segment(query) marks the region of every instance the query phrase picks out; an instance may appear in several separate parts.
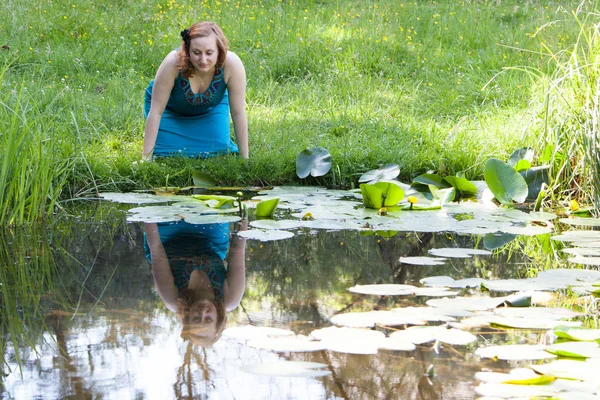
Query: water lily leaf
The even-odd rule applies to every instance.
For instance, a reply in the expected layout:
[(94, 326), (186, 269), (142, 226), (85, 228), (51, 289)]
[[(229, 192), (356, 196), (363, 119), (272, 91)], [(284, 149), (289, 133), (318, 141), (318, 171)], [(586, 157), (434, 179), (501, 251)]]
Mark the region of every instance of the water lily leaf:
[(452, 187), (452, 184), (446, 181), (440, 176), (436, 174), (422, 174), (413, 179), (413, 183), (419, 184), (427, 186), (433, 185), (435, 187), (443, 189)]
[(515, 169), (520, 172), (521, 175), (524, 179), (527, 184), (528, 188), (528, 194), (526, 199), (530, 201), (536, 200), (541, 192), (543, 186), (548, 184), (549, 180), (549, 166), (540, 166), (531, 168), (522, 171), (516, 168)]
[(238, 216), (234, 216), (214, 214), (205, 214), (203, 215), (189, 215), (184, 217), (185, 222), (192, 224), (198, 225), (205, 224), (224, 223), (237, 222), (242, 219)]
[(525, 147), (514, 151), (510, 156), (507, 162), (508, 166), (515, 167), (519, 161), (523, 160), (527, 161), (532, 164), (534, 156), (534, 152), (530, 147)]
[(582, 327), (573, 327), (562, 325), (560, 325), (553, 328), (553, 332), (557, 337), (566, 339), (570, 340), (581, 341), (600, 341), (600, 329), (594, 329)]
[(181, 196), (157, 196), (153, 194), (141, 193), (123, 193), (109, 192), (99, 193), (99, 197), (106, 200), (118, 203), (133, 204), (142, 204), (161, 203), (165, 203), (168, 201), (182, 201), (185, 199)]
[(600, 218), (590, 218), (575, 217), (571, 218), (562, 218), (558, 220), (562, 223), (563, 223), (571, 225), (584, 226), (588, 226), (599, 227), (600, 225)]
[(250, 224), (253, 228), (264, 229), (283, 229), (281, 230), (290, 229), (294, 229), (303, 226), (303, 221), (299, 220), (281, 220), (263, 219), (252, 221), (251, 220)]
[(581, 322), (570, 322), (560, 321), (553, 319), (530, 318), (508, 317), (497, 316), (489, 318), (490, 325), (498, 327), (520, 329), (543, 330), (553, 329), (558, 326), (568, 324), (572, 324), (572, 326), (577, 326), (581, 325)]
[(406, 329), (394, 332), (389, 337), (396, 340), (400, 339), (413, 341), (412, 342), (417, 345), (437, 341), (452, 345), (465, 345), (473, 342), (477, 340), (477, 337), (469, 332), (443, 326), (414, 326)]
[(584, 242), (600, 242), (600, 231), (566, 231), (561, 234), (550, 237), (553, 240), (567, 242), (574, 242), (578, 246)]
[(551, 383), (544, 385), (521, 385), (497, 383), (483, 383), (475, 388), (476, 393), (490, 399), (533, 399), (564, 400), (596, 400), (599, 398), (591, 392), (589, 385), (585, 385), (581, 382), (565, 381), (560, 378)]
[(545, 348), (545, 350), (550, 353), (560, 356), (574, 358), (600, 358), (600, 346), (595, 342), (569, 341), (570, 342), (556, 343)]
[(311, 352), (323, 350), (327, 347), (322, 342), (318, 341), (310, 340), (306, 337), (302, 336), (293, 336), (289, 337), (279, 337), (259, 338), (248, 341), (247, 346), (267, 350), (278, 352)]
[(410, 295), (414, 294), (416, 287), (411, 285), (397, 284), (375, 284), (371, 285), (357, 285), (352, 287), (347, 290), (354, 293), (371, 295), (388, 296), (400, 295), (401, 296)]
[(499, 160), (492, 158), (487, 161), (484, 168), (484, 177), (489, 188), (499, 202), (505, 205), (512, 205), (514, 201), (518, 203), (522, 203), (526, 200), (528, 192), (527, 184), (522, 176), (509, 165)]
[(490, 251), (478, 249), (460, 248), (434, 248), (436, 249), (431, 249), (427, 252), (435, 256), (453, 258), (469, 258), (473, 255), (489, 255), (493, 254)]
[(433, 185), (430, 185), (429, 188), (433, 196), (433, 198), (438, 200), (443, 205), (450, 203), (455, 199), (456, 194), (456, 190), (454, 187), (442, 189), (440, 189)]
[(468, 278), (459, 280), (455, 280), (448, 276), (435, 276), (435, 277), (422, 278), (419, 282), (426, 286), (433, 286), (453, 288), (479, 288), (484, 279), (478, 278)]
[(546, 319), (559, 320), (568, 319), (578, 317), (583, 315), (583, 313), (572, 311), (574, 310), (563, 308), (541, 307), (502, 307), (494, 309), (494, 313), (505, 317), (514, 318)]
[(350, 354), (376, 354), (378, 349), (377, 342), (385, 338), (385, 335), (379, 331), (352, 328), (340, 327), (329, 327), (320, 329), (311, 332), (310, 336), (317, 340), (323, 341), (326, 348), (332, 351), (340, 352)]
[(193, 184), (194, 182), (194, 187), (199, 188), (207, 188), (216, 186), (217, 184), (216, 180), (213, 177), (206, 173), (198, 170), (194, 170), (192, 174)]
[(427, 319), (417, 313), (404, 313), (392, 311), (373, 311), (369, 312), (354, 312), (338, 314), (331, 317), (330, 320), (334, 325), (352, 328), (372, 328), (376, 325), (388, 326), (409, 325), (426, 325)]
[(256, 205), (256, 209), (255, 213), (257, 218), (272, 218), (275, 211), (279, 202), (279, 198), (271, 198), (273, 199), (264, 200), (260, 202)]
[(360, 188), (363, 198), (364, 204), (366, 208), (375, 209), (380, 209), (383, 205), (383, 191), (377, 187), (369, 184), (361, 184)]
[(322, 377), (330, 375), (331, 371), (322, 369), (327, 368), (326, 364), (298, 361), (276, 361), (278, 362), (263, 363), (249, 364), (241, 366), (241, 370), (245, 372), (258, 375), (280, 377)]
[(294, 236), (294, 233), (288, 231), (272, 229), (271, 230), (255, 229), (244, 231), (238, 232), (238, 235), (244, 237), (248, 239), (252, 239), (262, 241), (268, 241), (281, 240), (288, 239)]
[(529, 367), (538, 373), (556, 376), (559, 378), (586, 381), (597, 381), (598, 377), (598, 368), (600, 368), (600, 364), (597, 359), (579, 360), (568, 360), (560, 359), (544, 364), (534, 364)]
[(550, 375), (540, 375), (533, 370), (528, 368), (517, 368), (510, 371), (510, 373), (486, 372), (478, 372), (475, 374), (475, 378), (480, 381), (487, 383), (503, 383), (519, 385), (545, 385), (550, 383), (557, 379), (556, 376)]
[(448, 176), (443, 179), (447, 182), (453, 187), (462, 195), (474, 195), (479, 191), (475, 185), (465, 178), (453, 176)]
[(384, 338), (377, 341), (377, 345), (379, 349), (383, 350), (404, 351), (411, 351), (416, 349), (416, 347), (413, 343), (408, 340), (404, 340), (398, 337), (396, 338)]
[(247, 341), (253, 339), (269, 337), (288, 336), (293, 336), (294, 332), (287, 330), (278, 328), (254, 326), (250, 325), (238, 326), (226, 328), (221, 335), (242, 341)]
[(480, 348), (476, 350), (475, 354), (482, 358), (488, 358), (502, 360), (540, 360), (556, 358), (556, 355), (546, 352), (546, 346), (540, 345), (504, 345), (500, 346), (492, 346)]
[(399, 261), (404, 264), (417, 265), (441, 265), (445, 264), (446, 259), (438, 257), (430, 257), (424, 256), (420, 257), (414, 256), (416, 257), (400, 257)]
[(389, 163), (390, 164), (386, 164), (375, 170), (371, 170), (365, 173), (359, 178), (358, 182), (360, 183), (364, 182), (372, 184), (381, 180), (390, 180), (395, 178), (400, 174), (400, 169), (398, 165)]
[(210, 206), (214, 208), (227, 208), (225, 207), (233, 208), (233, 202), (237, 200), (237, 198), (232, 196), (214, 195), (196, 194), (191, 196), (192, 198), (203, 201)]
[(314, 177), (325, 175), (331, 168), (332, 163), (330, 154), (327, 150), (320, 146), (313, 148), (308, 148), (299, 153), (296, 159), (296, 172), (298, 177), (302, 179), (307, 177), (309, 174)]
[[(391, 182), (379, 181), (372, 186), (374, 186), (382, 191), (382, 194), (384, 199), (383, 204), (384, 207), (388, 207), (397, 205), (404, 197), (404, 193), (403, 189), (399, 186)], [(363, 185), (369, 185), (367, 184), (361, 184), (361, 190)]]
[(479, 297), (472, 296), (470, 297), (461, 297), (451, 298), (433, 299), (427, 300), (426, 304), (432, 307), (435, 307), (449, 309), (458, 309), (472, 311), (483, 311), (493, 309), (504, 302), (505, 297), (498, 297), (494, 298), (481, 296)]
[(587, 265), (600, 266), (600, 257), (589, 257), (577, 256), (572, 258), (571, 259), (570, 257), (568, 261), (572, 263), (584, 265)]
[(500, 248), (513, 241), (518, 235), (513, 234), (503, 233), (495, 234), (497, 233), (491, 233), (484, 236), (483, 244), (486, 249), (490, 250), (494, 250)]

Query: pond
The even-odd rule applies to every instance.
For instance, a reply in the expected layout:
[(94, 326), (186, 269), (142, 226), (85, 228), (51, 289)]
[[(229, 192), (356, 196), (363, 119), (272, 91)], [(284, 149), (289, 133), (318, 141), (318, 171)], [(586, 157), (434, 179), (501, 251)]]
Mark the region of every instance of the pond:
[[(274, 220), (256, 220), (252, 214), (257, 201), (247, 200), (249, 222), (241, 221), (234, 211), (206, 215), (205, 208), (164, 197), (78, 203), (68, 210), (71, 215), (47, 230), (21, 232), (9, 229), (1, 233), (3, 361), (1, 399), (62, 399), (67, 398), (148, 399), (434, 399), (521, 398), (538, 395), (577, 399), (597, 398), (600, 361), (597, 330), (572, 328), (579, 326), (595, 327), (596, 306), (592, 298), (600, 278), (595, 266), (600, 238), (595, 227), (563, 225), (556, 216), (469, 204), (432, 211), (401, 211), (383, 215), (363, 209), (353, 193), (312, 189), (278, 188), (266, 194), (281, 200)], [(204, 330), (196, 330), (188, 324), (194, 310), (182, 314), (159, 269), (162, 259), (172, 263), (225, 258), (230, 272), (237, 269), (221, 287), (211, 276), (210, 289), (220, 288), (227, 305), (223, 330), (212, 345)], [(588, 335), (580, 354), (563, 361), (577, 362), (570, 380), (556, 367), (556, 337), (570, 330)], [(543, 385), (527, 385), (533, 377), (547, 379)], [(511, 373), (512, 379), (487, 372)]]

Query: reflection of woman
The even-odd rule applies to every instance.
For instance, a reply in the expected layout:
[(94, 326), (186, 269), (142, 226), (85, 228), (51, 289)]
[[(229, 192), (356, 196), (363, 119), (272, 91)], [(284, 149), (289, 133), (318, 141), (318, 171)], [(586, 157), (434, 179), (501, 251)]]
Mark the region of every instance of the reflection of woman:
[[(182, 337), (202, 346), (209, 346), (218, 340), (226, 324), (226, 311), (231, 311), (239, 305), (245, 289), (245, 238), (235, 235), (229, 240), (229, 223), (202, 225), (195, 225), (182, 222), (175, 224), (164, 224), (146, 223), (145, 228), (146, 251), (151, 264), (156, 288), (167, 308), (175, 312), (182, 323)], [(245, 230), (245, 220), (241, 229)]]

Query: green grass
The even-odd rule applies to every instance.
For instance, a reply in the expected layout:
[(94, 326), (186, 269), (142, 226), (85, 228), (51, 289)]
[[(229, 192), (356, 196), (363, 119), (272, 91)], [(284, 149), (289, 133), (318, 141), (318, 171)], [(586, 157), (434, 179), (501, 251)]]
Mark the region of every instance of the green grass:
[[(0, 70), (5, 70), (0, 89), (0, 98), (10, 97), (14, 91), (24, 93), (37, 103), (23, 117), (42, 126), (46, 135), (52, 134), (53, 156), (69, 161), (69, 173), (54, 174), (53, 180), (66, 175), (63, 197), (86, 196), (102, 190), (130, 190), (165, 184), (184, 186), (190, 183), (193, 169), (200, 169), (213, 175), (221, 185), (263, 185), (300, 183), (351, 186), (363, 172), (389, 162), (399, 164), (405, 180), (428, 170), (465, 171), (468, 178), (481, 178), (483, 165), (489, 157), (506, 158), (514, 149), (540, 142), (526, 122), (532, 98), (538, 98), (539, 88), (527, 73), (516, 72), (497, 74), (506, 67), (527, 66), (551, 75), (557, 67), (549, 62), (548, 50), (556, 54), (576, 43), (580, 27), (568, 13), (574, 6), (571, 1), (464, 1), (276, 1), (107, 1), (43, 1), (7, 0), (0, 5), (0, 36), (7, 48), (0, 50)], [(179, 30), (197, 20), (214, 20), (222, 26), (234, 50), (243, 60), (247, 69), (250, 160), (224, 157), (207, 160), (167, 160), (133, 166), (140, 156), (144, 121), (142, 111), (143, 91), (165, 54), (179, 45)], [(323, 146), (332, 153), (335, 175), (301, 181), (295, 176), (295, 156), (306, 147)]]

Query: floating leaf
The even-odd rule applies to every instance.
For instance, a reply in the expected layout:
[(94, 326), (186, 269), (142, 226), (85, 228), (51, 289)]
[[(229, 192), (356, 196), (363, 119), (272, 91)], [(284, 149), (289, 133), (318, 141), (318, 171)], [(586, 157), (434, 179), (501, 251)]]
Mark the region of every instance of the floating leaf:
[[(204, 202), (212, 207), (216, 208), (227, 207), (233, 207), (233, 202), (237, 200), (237, 198), (232, 196), (215, 195), (196, 194), (190, 196), (195, 199), (204, 201)], [(214, 200), (214, 203), (209, 202)]]
[(402, 330), (393, 332), (390, 336), (391, 339), (411, 340), (416, 345), (437, 341), (453, 345), (465, 345), (473, 342), (477, 340), (476, 336), (470, 333), (458, 329), (441, 326), (415, 326)]
[(556, 377), (552, 375), (541, 375), (528, 368), (518, 368), (510, 371), (510, 373), (486, 372), (478, 372), (475, 374), (475, 378), (480, 381), (488, 383), (503, 383), (521, 385), (546, 385), (556, 380)]
[(242, 365), (241, 370), (248, 373), (266, 376), (285, 377), (321, 377), (330, 375), (331, 371), (327, 370), (323, 370), (323, 368), (328, 368), (326, 364), (298, 361), (279, 361), (275, 362)]
[(526, 199), (530, 201), (536, 200), (541, 192), (543, 186), (548, 184), (549, 180), (549, 166), (538, 166), (540, 167), (535, 167), (519, 172), (524, 179), (527, 184), (528, 188), (528, 194)]
[(446, 181), (440, 176), (436, 174), (422, 174), (413, 179), (413, 183), (421, 184), (428, 186), (432, 185), (438, 188), (444, 189), (452, 187), (452, 184)]
[(553, 332), (557, 337), (566, 339), (570, 340), (581, 341), (600, 341), (600, 329), (595, 329), (580, 327), (573, 327), (562, 325), (553, 328)]
[(252, 230), (242, 231), (238, 232), (238, 235), (244, 237), (248, 239), (252, 239), (262, 241), (270, 241), (288, 239), (294, 236), (294, 233), (288, 231), (272, 229), (273, 230), (253, 229)]
[(330, 154), (327, 150), (320, 146), (313, 148), (308, 148), (299, 153), (296, 160), (296, 172), (298, 177), (302, 179), (310, 175), (314, 177), (325, 175), (331, 168), (332, 163)]
[(600, 358), (600, 347), (597, 342), (592, 342), (570, 341), (571, 342), (558, 343), (548, 346), (545, 350), (550, 353), (560, 356), (574, 358)]
[(500, 203), (507, 205), (512, 205), (514, 201), (518, 203), (524, 202), (527, 197), (528, 191), (527, 184), (524, 178), (509, 165), (499, 160), (492, 158), (486, 162), (484, 170), (484, 176), (489, 188)]
[(419, 282), (426, 286), (442, 287), (455, 288), (479, 288), (484, 280), (480, 278), (468, 278), (459, 280), (455, 280), (448, 276), (437, 276), (433, 277), (422, 278)]
[(375, 170), (371, 170), (365, 173), (359, 178), (358, 182), (360, 183), (364, 182), (372, 184), (381, 180), (388, 180), (396, 178), (400, 174), (400, 169), (398, 165), (389, 163), (391, 164), (386, 164)]
[(561, 218), (559, 221), (563, 223), (571, 225), (584, 226), (589, 226), (600, 227), (600, 218), (590, 218), (575, 217), (571, 218)]
[(199, 188), (207, 188), (216, 186), (217, 182), (213, 177), (206, 173), (198, 170), (194, 170), (192, 174), (193, 184), (194, 182), (194, 187)]
[(249, 226), (260, 229), (283, 229), (281, 230), (289, 229), (293, 229), (298, 228), (304, 225), (303, 221), (297, 220), (281, 220), (263, 219), (251, 221)]
[(422, 256), (424, 257), (400, 257), (399, 261), (404, 264), (417, 265), (443, 265), (447, 259), (444, 258)]
[(493, 254), (490, 251), (477, 249), (461, 248), (438, 248), (434, 249), (431, 249), (427, 252), (435, 256), (453, 258), (469, 258), (473, 255), (489, 255)]
[(125, 193), (105, 192), (99, 194), (99, 197), (103, 199), (118, 203), (135, 204), (165, 203), (168, 201), (182, 201), (184, 197), (174, 196), (157, 196), (153, 194), (141, 193)]
[(363, 294), (385, 296), (389, 296), (398, 295), (402, 296), (414, 294), (416, 287), (411, 285), (397, 284), (375, 284), (371, 285), (357, 285), (352, 287), (347, 290), (351, 292)]
[(279, 202), (279, 198), (271, 198), (273, 199), (264, 200), (260, 202), (256, 205), (256, 209), (255, 213), (257, 218), (272, 218), (275, 211)]
[(260, 338), (251, 340), (246, 344), (251, 347), (278, 352), (311, 352), (323, 350), (327, 347), (322, 342), (318, 341), (310, 340), (306, 337), (293, 336), (291, 337), (278, 337)]
[(383, 191), (375, 186), (368, 184), (361, 184), (360, 187), (365, 207), (372, 209), (380, 209), (383, 205)]
[(600, 368), (600, 364), (597, 359), (579, 360), (569, 360), (559, 359), (546, 364), (539, 364), (531, 365), (530, 368), (539, 373), (544, 374), (557, 376), (558, 378), (587, 381), (597, 381), (598, 377), (598, 368)]
[(491, 346), (477, 349), (475, 353), (478, 357), (504, 360), (539, 360), (556, 358), (556, 356), (545, 351), (546, 346), (540, 345), (505, 345), (501, 346)]
[(269, 337), (288, 336), (293, 336), (294, 334), (292, 331), (278, 328), (254, 326), (250, 325), (243, 326), (237, 326), (228, 328), (223, 331), (222, 335), (224, 336), (233, 338), (239, 340), (245, 341), (253, 339)]

